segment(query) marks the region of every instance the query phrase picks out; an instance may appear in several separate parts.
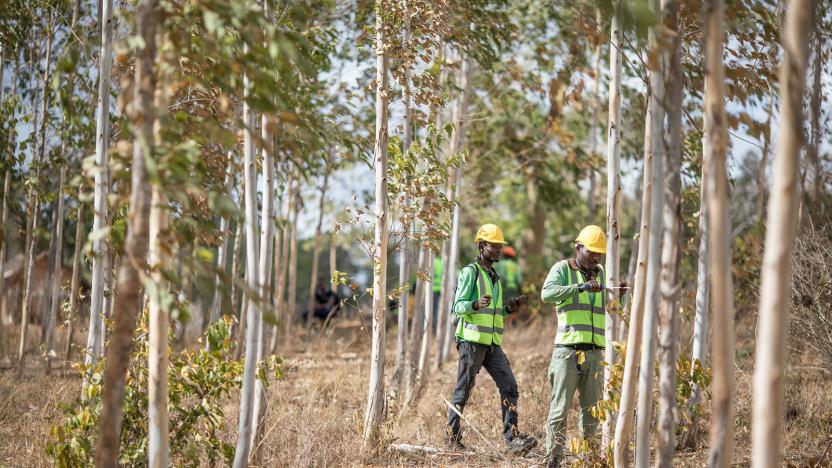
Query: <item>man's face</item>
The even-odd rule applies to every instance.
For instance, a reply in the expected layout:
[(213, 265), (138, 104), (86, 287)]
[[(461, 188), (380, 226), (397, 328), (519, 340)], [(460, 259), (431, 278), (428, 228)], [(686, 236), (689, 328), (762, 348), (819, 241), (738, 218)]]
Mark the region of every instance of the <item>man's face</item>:
[(492, 262), (498, 262), (502, 257), (502, 244), (496, 243), (491, 243), (486, 241), (482, 241), (481, 246), (482, 256)]
[(599, 265), (601, 258), (601, 254), (594, 252), (589, 251), (584, 245), (578, 244), (576, 248), (577, 255), (577, 259), (580, 266), (589, 270), (593, 270)]

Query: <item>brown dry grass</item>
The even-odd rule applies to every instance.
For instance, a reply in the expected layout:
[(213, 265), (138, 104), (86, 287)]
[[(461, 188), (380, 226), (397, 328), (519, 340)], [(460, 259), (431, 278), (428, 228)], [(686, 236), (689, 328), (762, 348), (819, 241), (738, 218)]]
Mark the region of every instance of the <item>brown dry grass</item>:
[[(533, 466), (541, 463), (542, 447), (525, 458), (512, 457), (490, 447), (468, 429), (464, 441), (479, 454), (468, 458), (441, 456), (404, 456), (383, 451), (374, 457), (361, 457), (361, 428), (367, 393), (369, 342), (369, 330), (357, 323), (351, 327), (343, 324), (310, 344), (295, 336), (284, 348), (285, 378), (269, 387), (270, 403), (262, 466), (442, 465), (449, 466)], [(0, 372), (0, 465), (17, 467), (48, 466), (45, 449), (51, 425), (61, 419), (58, 403), (71, 401), (79, 391), (80, 381), (68, 373), (47, 377), (30, 368), (28, 378), (19, 382), (14, 371), (7, 368)], [(832, 393), (827, 388), (832, 381), (828, 363), (822, 362), (809, 352), (793, 350), (787, 378), (785, 453), (787, 462), (793, 466), (829, 466), (832, 453), (820, 458), (832, 439)], [(553, 336), (552, 319), (537, 319), (525, 327), (515, 327), (507, 332), (505, 347), (520, 386), (520, 429), (544, 441), (549, 389), (546, 375)], [(404, 443), (442, 447), (446, 414), (443, 398), (450, 398), (457, 366), (454, 360), (432, 372), (417, 404), (402, 412), (396, 397), (388, 397), (388, 411), (384, 429), (385, 443)], [(737, 449), (734, 459), (735, 466), (747, 466), (750, 460), (750, 416), (754, 342), (754, 319), (752, 315), (738, 321), (736, 384)], [(464, 415), (499, 448), (501, 426), (496, 388), (487, 373), (482, 372)], [(706, 440), (695, 450), (677, 452), (675, 466), (705, 466), (707, 458)], [(224, 438), (235, 441), (237, 403), (229, 400), (226, 410), (228, 417)], [(387, 378), (392, 374), (394, 333), (392, 329), (388, 335)], [(570, 429), (574, 429), (576, 418), (575, 413), (569, 418)]]

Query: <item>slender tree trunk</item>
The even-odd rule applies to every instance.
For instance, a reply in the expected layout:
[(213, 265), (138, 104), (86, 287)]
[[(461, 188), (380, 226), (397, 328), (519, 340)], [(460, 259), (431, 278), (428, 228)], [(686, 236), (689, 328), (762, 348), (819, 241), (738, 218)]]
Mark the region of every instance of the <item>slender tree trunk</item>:
[(163, 304), (164, 298), (168, 293), (165, 279), (165, 271), (167, 267), (166, 255), (163, 251), (168, 224), (167, 199), (160, 186), (153, 185), (149, 225), (149, 245), (148, 260), (150, 272), (150, 280), (153, 285), (152, 293), (148, 294), (149, 304), (148, 398), (149, 408), (148, 461), (151, 468), (163, 468), (169, 466), (168, 395), (168, 365), (169, 361), (168, 334), (169, 312)]
[[(640, 231), (638, 239), (638, 255), (634, 277), (633, 294), (624, 362), (624, 370), (619, 408), (619, 416), (616, 422), (614, 445), (614, 466), (628, 466), (629, 441), (632, 430), (636, 398), (636, 384), (639, 372), (639, 352), (641, 344), (642, 320), (644, 309), (649, 233), (653, 177), (652, 172), (654, 155), (652, 150), (653, 116), (652, 112), (647, 112), (645, 124), (645, 146), (640, 223)], [(648, 94), (648, 108), (652, 108), (653, 97)]]
[[(595, 156), (598, 152), (600, 109), (600, 93), (601, 49), (601, 40), (596, 40), (593, 49), (592, 67), (593, 73), (593, 86), (590, 95), (589, 153), (593, 165)], [(594, 220), (597, 207), (596, 199), (597, 185), (597, 175), (594, 167), (590, 167), (589, 174), (589, 189), (587, 195), (587, 203), (589, 218)], [(602, 20), (600, 8), (595, 8), (596, 18), (595, 16), (596, 24), (600, 31)]]
[(315, 290), (318, 278), (319, 264), (321, 250), (322, 234), (322, 226), (324, 214), (324, 209), (328, 184), (329, 173), (328, 169), (325, 173), (320, 197), (318, 217), (315, 234), (311, 270), (309, 291), (307, 309), (308, 312), (306, 326), (307, 334), (307, 338), (311, 338), (311, 329), (314, 318), (315, 302)]
[(664, 178), (663, 240), (662, 244), (660, 289), (661, 295), (659, 314), (660, 333), (659, 340), (659, 360), (660, 364), (659, 387), (658, 440), (656, 466), (672, 468), (675, 447), (676, 379), (676, 362), (678, 354), (678, 325), (677, 310), (680, 285), (678, 281), (678, 267), (681, 248), (681, 188), (682, 134), (681, 127), (683, 91), (680, 58), (681, 33), (678, 20), (679, 6), (676, 0), (662, 0), (664, 24), (667, 29), (676, 33), (670, 40), (672, 45), (665, 52), (665, 63), (664, 78), (667, 90), (665, 100), (667, 107), (667, 139), (666, 168)]
[[(438, 349), (435, 368), (438, 370), (449, 354), (451, 339), (454, 331), (450, 320), (450, 310), (455, 292), (457, 269), (459, 261), (459, 234), (461, 211), (460, 204), (458, 203), (453, 206), (448, 262), (443, 267), (443, 272), (447, 293), (444, 301), (440, 306), (440, 311), (436, 328), (438, 332)], [(454, 177), (454, 199), (458, 201), (461, 197), (462, 168), (457, 168)], [(464, 132), (464, 128), (460, 126), (460, 132)]]
[(75, 240), (73, 258), (72, 276), (70, 290), (70, 297), (69, 314), (67, 320), (67, 325), (68, 329), (66, 345), (64, 354), (67, 365), (71, 362), (71, 350), (74, 339), (74, 322), (77, 312), (79, 300), (80, 270), (80, 261), (81, 249), (83, 244), (84, 204), (81, 200), (80, 187), (79, 189), (78, 205), (76, 217), (77, 220), (76, 225)]
[(132, 337), (141, 300), (140, 287), (143, 271), (146, 267), (146, 257), (148, 246), (149, 217), (151, 192), (148, 181), (146, 160), (153, 157), (155, 112), (153, 99), (156, 87), (156, 78), (154, 67), (156, 60), (156, 35), (159, 19), (159, 9), (157, 0), (140, 0), (136, 12), (136, 33), (144, 42), (144, 48), (136, 51), (135, 82), (133, 105), (133, 119), (136, 131), (132, 168), (131, 193), (128, 217), (127, 235), (124, 250), (128, 260), (121, 263), (116, 291), (113, 319), (114, 325), (107, 353), (103, 380), (102, 405), (96, 454), (96, 467), (118, 467), (123, 402), (125, 391), (125, 380), (132, 347)]
[[(229, 229), (230, 219), (223, 215), (220, 220), (220, 233), (222, 239), (217, 251), (217, 273), (215, 274), (214, 291), (208, 326), (219, 320), (222, 304), (221, 276), (225, 270), (227, 263), (227, 255), (229, 239)], [(234, 177), (232, 176), (233, 168), (232, 164), (234, 156), (234, 151), (228, 150), (228, 166), (226, 170), (225, 183), (226, 193), (231, 193), (232, 185)], [(205, 346), (207, 351), (209, 345), (208, 340), (206, 340)]]
[(230, 291), (230, 296), (232, 314), (239, 317), (237, 331), (237, 346), (234, 354), (235, 360), (240, 358), (243, 349), (242, 336), (241, 334), (245, 328), (245, 308), (239, 309), (238, 291), (238, 287), (237, 283), (240, 278), (239, 274), (240, 268), (240, 261), (244, 222), (238, 219), (235, 230), (234, 245), (232, 255), (231, 284)]
[(752, 436), (752, 465), (756, 468), (781, 466), (782, 461), (783, 425), (783, 401), (786, 360), (786, 341), (792, 281), (792, 257), (797, 226), (798, 180), (799, 154), (804, 143), (802, 129), (802, 97), (804, 92), (808, 50), (807, 45), (812, 16), (812, 2), (808, 0), (790, 0), (786, 8), (786, 22), (783, 41), (784, 53), (780, 73), (780, 109), (773, 184), (768, 205), (768, 218), (763, 262), (759, 319), (759, 331), (755, 356), (754, 394)]
[[(695, 372), (697, 365), (705, 367), (707, 346), (709, 306), (710, 268), (709, 235), (708, 222), (706, 181), (708, 177), (707, 170), (710, 163), (704, 157), (710, 154), (707, 144), (708, 136), (703, 134), (703, 157), (700, 193), (699, 232), (699, 241), (697, 271), (697, 285), (695, 298), (694, 331), (691, 358), (691, 373)], [(701, 399), (702, 388), (694, 384), (688, 404), (688, 410), (700, 403)], [(697, 420), (692, 420), (691, 431), (698, 431), (698, 425)]]
[[(652, 153), (651, 186), (651, 207), (649, 223), (650, 227), (644, 309), (644, 317), (642, 327), (642, 342), (638, 388), (635, 467), (646, 468), (650, 461), (650, 438), (652, 431), (652, 423), (653, 401), (652, 401), (656, 344), (656, 329), (660, 295), (659, 275), (660, 271), (660, 249), (663, 230), (662, 217), (664, 202), (663, 180), (664, 176), (664, 145), (663, 134), (664, 112), (662, 105), (664, 101), (664, 78), (661, 71), (651, 70), (650, 75), (650, 87), (653, 94), (648, 111), (652, 128), (650, 144)], [(649, 37), (650, 48), (659, 54), (660, 33), (655, 27), (650, 29)], [(658, 0), (650, 0), (651, 11), (664, 16)]]
[(772, 95), (768, 108), (766, 124), (763, 130), (763, 138), (764, 138), (758, 175), (757, 219), (761, 223), (764, 219), (765, 214), (766, 192), (766, 170), (770, 148), (771, 134), (771, 122), (774, 109), (774, 99)]
[[(7, 247), (5, 229), (8, 217), (8, 202), (11, 185), (11, 168), (7, 168), (5, 172), (3, 193), (2, 210), (2, 216), (0, 216), (0, 229), (4, 234), (0, 238), (0, 326), (6, 325), (13, 322), (7, 310), (7, 297), (8, 293), (5, 288), (4, 284), (5, 262)], [(0, 352), (4, 349), (0, 347)]]
[[(244, 73), (243, 78), (244, 99), (243, 104), (243, 129), (245, 193), (246, 266), (246, 281), (249, 292), (258, 292), (260, 285), (258, 277), (257, 211), (256, 188), (257, 180), (255, 160), (255, 151), (252, 133), (255, 128), (254, 116), (247, 101), (251, 91), (250, 78)], [(246, 308), (247, 316), (245, 359), (240, 402), (238, 437), (233, 466), (238, 468), (247, 466), (251, 447), (253, 423), (253, 404), (256, 378), (258, 325), (260, 314), (258, 300), (249, 297)], [(249, 47), (245, 46), (246, 54)]]
[[(607, 250), (605, 268), (607, 285), (615, 287), (619, 285), (620, 249), (621, 190), (620, 159), (621, 123), (621, 92), (622, 70), (621, 33), (618, 11), (619, 6), (616, 2), (611, 22), (609, 102), (607, 137)], [(611, 365), (615, 363), (616, 357), (612, 343), (617, 339), (618, 314), (620, 313), (620, 306), (609, 309), (605, 324), (605, 362)], [(609, 447), (612, 441), (612, 430), (614, 423), (613, 414), (608, 414), (602, 424), (602, 447)], [(609, 400), (611, 371), (609, 365), (604, 367), (604, 399)], [(618, 303), (621, 297), (617, 289), (610, 290), (608, 304)]]
[(378, 448), (384, 404), (385, 321), (386, 315), (386, 283), (388, 228), (387, 159), (388, 114), (388, 66), (385, 48), (384, 17), (387, 13), (385, 0), (375, 0), (376, 26), (376, 129), (373, 167), (375, 175), (375, 227), (373, 253), (374, 274), (373, 283), (373, 325), (370, 374), (367, 407), (364, 420), (364, 434), (363, 447), (365, 452), (374, 451)]
[(811, 198), (813, 202), (813, 208), (821, 208), (820, 201), (820, 194), (825, 185), (823, 165), (820, 152), (820, 146), (822, 138), (821, 131), (821, 106), (823, 101), (821, 76), (823, 71), (823, 45), (824, 41), (822, 28), (823, 28), (822, 20), (827, 7), (822, 5), (820, 1), (816, 0), (806, 8), (810, 9), (806, 14), (810, 16), (814, 25), (810, 23), (805, 25), (812, 28), (812, 36), (806, 35), (803, 43), (807, 45), (810, 40), (814, 40), (814, 58), (812, 68), (813, 85), (811, 89), (809, 111), (809, 122), (811, 130), (811, 139), (806, 149), (806, 155), (811, 163), (814, 173)]
[(103, 305), (106, 270), (106, 238), (101, 232), (108, 227), (108, 205), (109, 185), (108, 181), (109, 163), (108, 153), (109, 137), (109, 112), (113, 25), (112, 24), (112, 0), (101, 0), (99, 7), (99, 21), (101, 37), (101, 46), (99, 56), (97, 109), (96, 114), (96, 150), (95, 163), (96, 167), (95, 178), (92, 237), (92, 270), (89, 326), (84, 365), (90, 366), (97, 362), (103, 352), (103, 343), (100, 338), (104, 332), (104, 310)]
[(293, 216), (291, 227), (290, 249), (289, 262), (287, 299), (287, 333), (291, 333), (294, 321), (297, 316), (297, 281), (298, 259), (298, 218), (301, 207), (300, 190), (300, 174), (297, 174), (294, 197)]
[(708, 174), (706, 182), (710, 234), (711, 286), (714, 315), (712, 401), (709, 465), (713, 467), (728, 467), (731, 463), (734, 444), (734, 413), (732, 399), (733, 394), (734, 364), (733, 288), (732, 284), (730, 244), (730, 221), (728, 207), (727, 151), (727, 123), (724, 105), (723, 38), (723, 0), (707, 0), (704, 7), (705, 67), (705, 109), (710, 152)]
[[(427, 379), (427, 360), (430, 346), (433, 335), (433, 331), (432, 316), (433, 318), (432, 290), (428, 287), (425, 291), (425, 313), (424, 328), (422, 331), (423, 335), (416, 374), (416, 385), (411, 389), (411, 393), (409, 403), (413, 401), (421, 388), (425, 386)], [(429, 252), (428, 258), (430, 266), (433, 262), (433, 255)]]
[(417, 285), (414, 298), (414, 311), (411, 323), (406, 357), (404, 381), (404, 392), (406, 406), (412, 402), (416, 392), (418, 372), (418, 361), (421, 350), (421, 343), (424, 338), (426, 315), (430, 313), (433, 292), (431, 279), (434, 273), (432, 252), (422, 244), (420, 251), (417, 267), (423, 274), (426, 279), (420, 279), (417, 274)]
[[(286, 223), (284, 223), (282, 231), (282, 242), (279, 271), (277, 279), (275, 305), (279, 313), (279, 318), (285, 321), (289, 318), (285, 302), (285, 297), (287, 289), (286, 282), (287, 271), (289, 263), (291, 232), (292, 225), (291, 220), (291, 215), (293, 211), (294, 196), (293, 187), (294, 182), (293, 177), (294, 172), (290, 169), (286, 186)], [(271, 353), (275, 353), (277, 348), (278, 340), (278, 329), (277, 325), (273, 325), (269, 348)]]
[[(258, 300), (264, 307), (268, 307), (270, 295), (272, 254), (274, 219), (274, 192), (275, 178), (274, 149), (265, 144), (262, 150), (263, 188), (259, 252), (258, 257)], [(260, 464), (261, 459), (261, 451), (268, 406), (268, 399), (262, 380), (255, 378), (255, 387), (253, 409), (254, 416), (253, 421), (252, 458)], [(257, 323), (256, 349), (256, 361), (258, 365), (262, 361), (266, 346), (262, 313), (262, 309)], [(264, 142), (274, 141), (268, 130), (268, 119), (266, 115), (261, 116), (261, 135)], [(274, 13), (269, 2), (266, 2), (266, 16), (270, 23), (274, 21)]]
[[(37, 230), (40, 205), (39, 194), (33, 184), (29, 190), (28, 197), (30, 210), (32, 217), (30, 221), (31, 233), (27, 236), (28, 260), (25, 264), (25, 273), (23, 289), (24, 293), (19, 351), (18, 355), (20, 376), (22, 376), (25, 369), (25, 348), (30, 310), (32, 272), (36, 258)], [(36, 180), (40, 179), (41, 170), (46, 144), (46, 128), (48, 124), (48, 117), (47, 112), (49, 104), (50, 66), (53, 41), (52, 14), (51, 9), (47, 23), (48, 27), (45, 63), (45, 68), (42, 80), (42, 90), (40, 104), (40, 127), (36, 122), (33, 127), (38, 129), (39, 134), (37, 148), (37, 154), (30, 167), (34, 167)]]
[[(55, 245), (52, 281), (51, 301), (46, 328), (46, 345), (45, 349), (46, 355), (46, 373), (49, 374), (51, 366), (52, 357), (57, 354), (53, 351), (54, 335), (55, 326), (57, 321), (62, 281), (63, 234), (64, 202), (63, 191), (66, 172), (66, 165), (63, 163), (60, 169), (58, 195), (58, 203), (56, 211), (56, 228), (54, 232)], [(62, 152), (66, 144), (62, 143)]]

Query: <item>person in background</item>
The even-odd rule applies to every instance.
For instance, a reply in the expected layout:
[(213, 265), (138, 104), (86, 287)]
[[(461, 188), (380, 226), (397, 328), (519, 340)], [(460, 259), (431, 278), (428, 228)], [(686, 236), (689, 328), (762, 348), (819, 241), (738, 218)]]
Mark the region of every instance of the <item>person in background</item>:
[(501, 279), (504, 290), (507, 297), (514, 297), (520, 295), (523, 277), (516, 259), (517, 253), (513, 247), (507, 245), (503, 247), (503, 258), (494, 266)]
[[(313, 317), (322, 321), (325, 321), (332, 316), (334, 317), (337, 313), (340, 305), (341, 300), (338, 294), (331, 289), (328, 282), (319, 278), (315, 291), (315, 308), (313, 312)], [(308, 311), (305, 311), (303, 315), (304, 321), (308, 319)]]
[(537, 444), (536, 439), (518, 432), (518, 404), (519, 392), (517, 383), (509, 362), (502, 349), (504, 318), (515, 311), (528, 300), (526, 296), (513, 297), (505, 306), (500, 278), (492, 266), (502, 258), (502, 246), (506, 243), (499, 228), (493, 224), (485, 224), (479, 228), (475, 238), (479, 251), (479, 256), (474, 262), (461, 269), (451, 313), (459, 319), (456, 329), (457, 349), (459, 354), (457, 379), (448, 414), (448, 445), (453, 450), (465, 450), (461, 440), (460, 415), (463, 411), (474, 387), (476, 376), (482, 366), (489, 373), (499, 390), (503, 425), (503, 437), (509, 450), (516, 453), (526, 453)]

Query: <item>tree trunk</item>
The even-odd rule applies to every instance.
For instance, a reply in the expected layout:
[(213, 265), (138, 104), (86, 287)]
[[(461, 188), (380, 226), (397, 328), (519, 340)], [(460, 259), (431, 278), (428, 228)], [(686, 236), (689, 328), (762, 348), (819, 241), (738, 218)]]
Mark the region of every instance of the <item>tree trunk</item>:
[[(807, 23), (805, 27), (811, 27), (813, 32), (811, 39), (815, 40), (814, 55), (812, 70), (813, 81), (809, 109), (810, 113), (809, 120), (811, 131), (811, 140), (806, 149), (806, 154), (812, 165), (814, 173), (811, 200), (815, 209), (822, 208), (820, 201), (821, 192), (825, 186), (823, 163), (820, 152), (820, 145), (822, 140), (821, 127), (821, 106), (823, 102), (821, 77), (824, 57), (823, 52), (823, 26), (822, 22), (826, 7), (821, 6), (821, 2), (817, 0), (809, 4), (807, 14), (813, 19), (814, 25)], [(807, 45), (811, 37), (807, 35), (802, 43)]]
[(74, 322), (77, 312), (79, 300), (80, 270), (80, 261), (81, 249), (83, 245), (83, 235), (84, 203), (80, 201), (82, 197), (79, 188), (78, 207), (76, 217), (77, 220), (76, 225), (72, 275), (70, 290), (70, 297), (69, 314), (67, 320), (68, 331), (66, 345), (64, 354), (67, 365), (71, 362), (71, 350), (73, 342), (74, 330)]
[[(607, 153), (607, 250), (605, 267), (606, 273), (606, 284), (615, 287), (619, 285), (620, 249), (620, 237), (619, 224), (621, 217), (621, 180), (620, 169), (622, 57), (621, 48), (621, 29), (619, 22), (618, 10), (619, 5), (615, 4), (611, 22), (610, 69)], [(611, 365), (615, 363), (616, 357), (612, 343), (618, 338), (616, 333), (620, 306), (608, 310), (605, 329), (605, 339), (606, 343), (604, 361)], [(614, 424), (614, 414), (608, 414), (602, 424), (602, 447), (609, 447), (612, 439), (612, 428)], [(604, 399), (609, 400), (611, 371), (610, 365), (604, 367)], [(621, 300), (617, 288), (610, 291), (608, 304), (617, 303)]]
[[(286, 279), (289, 262), (288, 258), (290, 251), (291, 230), (292, 224), (290, 219), (293, 211), (293, 201), (294, 197), (293, 186), (294, 183), (293, 178), (294, 171), (289, 170), (288, 179), (286, 185), (286, 223), (283, 224), (282, 235), (282, 244), (278, 275), (276, 283), (276, 293), (275, 306), (279, 313), (279, 318), (285, 322), (288, 318), (288, 315), (285, 302), (285, 297), (287, 288), (286, 283)], [(277, 325), (273, 325), (269, 348), (271, 353), (275, 353), (277, 348), (278, 340), (278, 329)]]
[(314, 318), (315, 302), (315, 290), (318, 278), (319, 264), (321, 250), (322, 234), (322, 226), (324, 214), (324, 207), (328, 185), (329, 173), (328, 169), (325, 173), (320, 197), (318, 219), (316, 227), (313, 250), (308, 301), (307, 308), (307, 321), (306, 325), (307, 333), (307, 338), (311, 340), (311, 329)]
[[(624, 360), (624, 370), (619, 408), (619, 416), (616, 422), (614, 445), (614, 466), (628, 466), (629, 441), (632, 428), (635, 407), (636, 387), (639, 370), (639, 351), (641, 343), (642, 319), (644, 308), (647, 266), (649, 226), (653, 182), (652, 172), (654, 155), (651, 147), (653, 129), (651, 112), (647, 112), (645, 124), (645, 145), (640, 222), (640, 230), (638, 240), (638, 254), (635, 271), (630, 319)], [(652, 108), (653, 96), (647, 95), (648, 108)]]
[(5, 288), (4, 284), (5, 260), (7, 247), (5, 229), (8, 217), (8, 203), (11, 184), (11, 168), (7, 168), (5, 172), (3, 193), (2, 210), (2, 215), (0, 218), (0, 228), (3, 232), (3, 236), (0, 236), (0, 326), (4, 326), (13, 322), (10, 315), (7, 310), (7, 297), (8, 293)]
[[(590, 114), (589, 137), (589, 146), (590, 164), (594, 164), (595, 157), (598, 152), (598, 140), (600, 113), (600, 93), (601, 47), (601, 40), (596, 40), (593, 49), (592, 65), (593, 77), (593, 85), (589, 100)], [(594, 167), (590, 167), (589, 172), (589, 189), (587, 193), (587, 199), (588, 215), (589, 219), (594, 219), (597, 207), (596, 199), (597, 183), (597, 175)], [(595, 14), (596, 25), (600, 31), (602, 19), (600, 8), (595, 7)]]
[[(425, 386), (427, 378), (427, 361), (429, 349), (433, 335), (433, 326), (432, 322), (433, 316), (433, 309), (432, 292), (431, 288), (426, 288), (424, 291), (425, 314), (424, 327), (422, 331), (423, 334), (416, 373), (415, 385), (411, 389), (409, 403), (412, 403), (419, 392), (419, 389)], [(429, 266), (433, 264), (433, 256), (430, 251), (428, 256)]]
[[(32, 271), (36, 257), (37, 231), (40, 204), (38, 194), (34, 184), (29, 188), (28, 199), (29, 212), (33, 216), (26, 225), (31, 227), (31, 231), (27, 237), (27, 251), (24, 271), (25, 275), (23, 287), (24, 295), (22, 314), (20, 341), (18, 357), (19, 363), (19, 373), (21, 377), (25, 369), (25, 347), (30, 309)], [(47, 112), (49, 103), (50, 73), (50, 65), (53, 40), (52, 13), (50, 9), (48, 21), (47, 43), (44, 74), (42, 80), (42, 89), (40, 105), (40, 116), (41, 120), (39, 128), (36, 120), (33, 126), (39, 133), (36, 157), (30, 166), (35, 170), (35, 179), (39, 181), (41, 172), (40, 167), (43, 161), (46, 143), (46, 128), (48, 124)]]
[(288, 275), (287, 303), (285, 320), (287, 337), (291, 335), (293, 328), (294, 320), (297, 315), (297, 277), (298, 255), (298, 241), (297, 237), (298, 231), (297, 224), (301, 206), (300, 191), (300, 175), (298, 171), (296, 178), (293, 199), (290, 239)]
[(679, 5), (676, 0), (662, 0), (664, 24), (668, 29), (677, 33), (670, 39), (671, 45), (666, 51), (664, 77), (667, 89), (665, 101), (667, 106), (667, 147), (664, 189), (665, 202), (663, 212), (664, 237), (662, 242), (660, 287), (661, 295), (659, 315), (660, 325), (659, 348), (660, 373), (659, 378), (659, 400), (657, 460), (656, 465), (660, 467), (672, 467), (675, 447), (676, 407), (676, 362), (678, 354), (678, 320), (677, 313), (679, 290), (678, 267), (681, 249), (681, 192), (682, 132), (681, 128), (683, 91), (680, 58), (681, 32), (678, 21)]
[[(246, 262), (246, 283), (250, 293), (258, 293), (260, 285), (258, 278), (257, 209), (256, 190), (257, 178), (255, 160), (255, 151), (252, 133), (255, 129), (254, 117), (247, 101), (251, 91), (250, 78), (244, 73), (243, 78), (244, 97), (243, 102), (243, 152), (244, 156), (245, 198)], [(258, 328), (260, 313), (258, 300), (250, 297), (247, 301), (247, 325), (245, 331), (245, 359), (240, 402), (238, 437), (233, 464), (234, 468), (247, 467), (251, 448), (253, 409), (256, 373)], [(249, 50), (246, 44), (245, 53)]]
[(232, 255), (231, 284), (230, 291), (230, 296), (232, 314), (239, 316), (237, 331), (237, 345), (234, 355), (235, 360), (239, 359), (241, 355), (243, 346), (242, 341), (243, 338), (241, 334), (245, 328), (245, 307), (238, 309), (239, 302), (246, 303), (238, 299), (238, 285), (240, 266), (240, 262), (243, 232), (243, 227), (244, 223), (238, 219), (235, 230), (234, 245)]
[[(53, 350), (55, 324), (57, 322), (62, 280), (63, 235), (64, 201), (63, 191), (66, 172), (66, 164), (62, 164), (60, 169), (57, 207), (56, 212), (56, 228), (53, 235), (55, 240), (54, 261), (52, 268), (51, 298), (47, 324), (46, 325), (46, 347), (45, 345), (46, 358), (45, 365), (47, 375), (50, 371), (52, 357), (57, 355)], [(65, 143), (62, 143), (62, 152), (65, 147)]]
[(763, 138), (764, 138), (758, 175), (757, 218), (759, 222), (763, 222), (765, 214), (766, 192), (766, 168), (770, 150), (771, 132), (771, 123), (774, 106), (774, 99), (772, 95), (768, 108), (766, 124), (763, 130)]
[(132, 166), (131, 194), (129, 208), (127, 234), (124, 250), (128, 260), (121, 263), (116, 291), (113, 318), (113, 329), (107, 353), (103, 380), (102, 403), (96, 458), (96, 467), (118, 467), (123, 402), (125, 391), (125, 380), (132, 347), (132, 337), (141, 300), (140, 289), (142, 272), (146, 267), (146, 257), (148, 246), (149, 215), (151, 196), (145, 160), (153, 157), (155, 112), (153, 102), (156, 85), (154, 67), (156, 60), (156, 35), (159, 19), (158, 4), (156, 0), (140, 0), (136, 12), (136, 32), (144, 42), (144, 48), (136, 51), (135, 84), (133, 103), (133, 117), (136, 134)]
[(722, 26), (724, 21), (722, 0), (706, 0), (704, 10), (705, 64), (705, 109), (707, 129), (709, 156), (708, 178), (706, 182), (710, 235), (711, 286), (714, 315), (712, 350), (713, 371), (709, 465), (713, 467), (730, 467), (734, 443), (734, 415), (732, 399), (734, 374), (733, 288), (732, 283), (730, 241), (730, 216), (728, 207), (727, 150), (727, 123), (724, 105), (723, 38)]
[[(261, 134), (264, 144), (262, 151), (263, 188), (259, 252), (258, 257), (258, 300), (264, 307), (268, 307), (270, 295), (272, 254), (274, 219), (274, 181), (275, 175), (274, 150), (267, 142), (273, 141), (272, 137), (268, 130), (268, 119), (266, 115), (261, 115)], [(259, 463), (261, 459), (261, 450), (268, 407), (268, 400), (262, 380), (255, 379), (255, 387), (253, 409), (254, 416), (253, 421), (252, 458)], [(257, 321), (256, 347), (251, 349), (256, 350), (256, 366), (262, 361), (266, 348), (262, 308)], [(266, 15), (270, 23), (274, 21), (274, 13), (269, 3), (265, 1)]]
[(97, 362), (103, 351), (101, 337), (104, 331), (104, 310), (103, 305), (106, 271), (105, 253), (107, 240), (103, 232), (108, 225), (109, 165), (108, 151), (109, 139), (109, 112), (113, 25), (112, 20), (112, 0), (101, 0), (99, 7), (99, 23), (101, 30), (101, 46), (99, 55), (98, 92), (96, 116), (96, 150), (95, 163), (96, 167), (93, 209), (92, 246), (92, 270), (89, 327), (84, 364), (90, 366)]
[[(221, 276), (225, 270), (227, 263), (227, 258), (229, 230), (230, 219), (223, 215), (220, 220), (220, 234), (222, 237), (221, 243), (217, 251), (217, 273), (215, 274), (214, 291), (208, 326), (219, 320), (222, 304)], [(228, 150), (228, 166), (226, 170), (225, 183), (226, 193), (231, 193), (232, 186), (234, 178), (232, 173), (233, 169), (232, 163), (234, 156), (234, 151)], [(207, 339), (205, 345), (206, 350), (210, 347)]]
[(387, 58), (385, 54), (385, 40), (383, 16), (387, 14), (385, 0), (375, 0), (376, 24), (376, 124), (374, 158), (373, 162), (375, 177), (375, 221), (373, 256), (374, 271), (373, 280), (373, 323), (371, 361), (367, 408), (364, 419), (363, 447), (365, 452), (374, 451), (378, 448), (385, 399), (384, 392), (386, 293), (387, 251), (388, 236), (387, 151), (388, 119), (388, 87)]
[(148, 453), (149, 468), (163, 468), (169, 466), (168, 395), (168, 371), (169, 359), (168, 336), (169, 310), (163, 305), (165, 296), (169, 294), (165, 277), (167, 267), (166, 254), (163, 249), (166, 244), (166, 232), (168, 228), (168, 201), (160, 186), (155, 185), (152, 190), (152, 194), (149, 225), (149, 245), (148, 260), (152, 290), (148, 295), (149, 303), (148, 393), (149, 414)]
[[(664, 202), (663, 180), (664, 176), (664, 145), (663, 134), (664, 112), (664, 78), (661, 70), (650, 70), (650, 87), (653, 93), (648, 111), (652, 128), (650, 142), (652, 155), (651, 184), (651, 206), (649, 222), (650, 226), (644, 308), (644, 317), (642, 327), (642, 341), (638, 390), (635, 466), (639, 468), (648, 467), (650, 460), (650, 445), (652, 426), (653, 400), (652, 402), (656, 343), (656, 328), (660, 294), (659, 274), (660, 270), (660, 250), (663, 230), (662, 217)], [(656, 53), (660, 53), (660, 32), (654, 27), (649, 30), (649, 41), (651, 49)], [(663, 16), (658, 0), (650, 0), (650, 7), (652, 11)]]
[(782, 462), (783, 420), (783, 401), (786, 360), (786, 341), (792, 281), (792, 259), (797, 223), (798, 178), (799, 156), (803, 142), (802, 123), (802, 100), (808, 51), (807, 44), (812, 15), (812, 2), (808, 0), (791, 0), (787, 6), (783, 46), (784, 52), (780, 73), (781, 106), (780, 110), (773, 184), (768, 205), (768, 216), (760, 293), (759, 331), (755, 356), (754, 395), (752, 434), (752, 464), (755, 468), (780, 466)]

